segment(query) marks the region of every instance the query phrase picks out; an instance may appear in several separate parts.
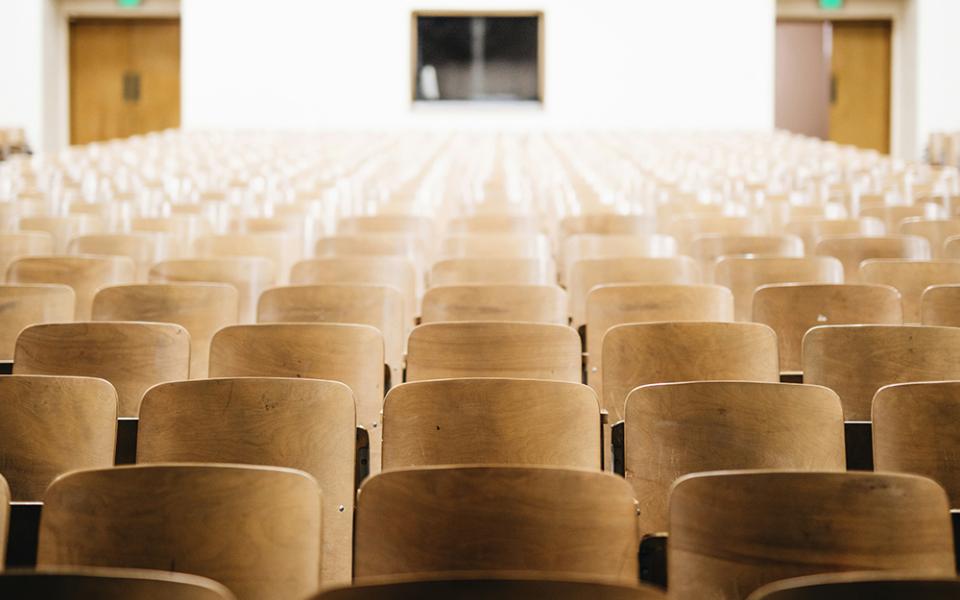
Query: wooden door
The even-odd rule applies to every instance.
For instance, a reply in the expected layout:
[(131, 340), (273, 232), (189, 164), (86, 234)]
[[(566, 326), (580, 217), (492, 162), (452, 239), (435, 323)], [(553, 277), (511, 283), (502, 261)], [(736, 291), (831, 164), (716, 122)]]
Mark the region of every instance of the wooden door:
[(891, 23), (887, 21), (834, 21), (833, 25), (831, 71), (832, 79), (829, 134), (832, 141), (888, 153), (890, 142)]
[(71, 144), (79, 144), (128, 136), (180, 126), (180, 23), (175, 19), (79, 19), (70, 23), (70, 102)]

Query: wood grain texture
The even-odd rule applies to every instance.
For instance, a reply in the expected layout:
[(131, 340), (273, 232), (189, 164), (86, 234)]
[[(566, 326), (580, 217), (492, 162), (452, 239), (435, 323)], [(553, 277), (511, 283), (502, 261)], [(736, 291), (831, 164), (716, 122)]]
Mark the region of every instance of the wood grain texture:
[(843, 218), (837, 219), (825, 217), (802, 217), (793, 219), (784, 226), (785, 232), (799, 237), (803, 240), (806, 253), (813, 254), (819, 241), (826, 236), (849, 235), (880, 236), (886, 233), (886, 228), (882, 220), (874, 218)]
[(276, 283), (276, 271), (270, 260), (258, 257), (232, 257), (230, 258), (184, 259), (165, 261), (157, 264), (150, 270), (149, 279), (155, 283), (223, 283), (231, 285), (237, 289), (239, 300), (239, 319), (242, 324), (255, 322), (257, 301), (261, 292)]
[(77, 471), (58, 478), (45, 493), (39, 534), (38, 568), (72, 565), (170, 570), (209, 577), (228, 587), (240, 600), (297, 599), (315, 592), (319, 584), (321, 509), (321, 493), (316, 481), (306, 473), (289, 469), (233, 465), (178, 465), (119, 466), (109, 469)]
[(627, 397), (625, 409), (625, 477), (633, 486), (639, 505), (640, 534), (666, 531), (668, 526), (668, 499), (671, 486), (676, 479), (689, 473), (728, 469), (790, 469), (824, 471), (842, 471), (846, 470), (842, 408), (838, 396), (829, 389), (810, 385), (729, 381), (708, 381), (649, 385), (634, 389)]
[(754, 294), (752, 321), (769, 325), (778, 335), (781, 371), (802, 371), (802, 338), (810, 328), (820, 325), (837, 324), (878, 324), (901, 325), (903, 320), (900, 296), (896, 289), (888, 286), (867, 284), (802, 284), (786, 283), (760, 286)]
[(878, 389), (889, 384), (922, 381), (934, 381), (960, 379), (960, 328), (923, 326), (856, 325), (833, 325), (812, 328), (804, 337), (802, 350), (804, 382), (826, 386), (837, 392), (841, 399), (845, 420), (869, 420), (873, 396)]
[(939, 285), (928, 288), (921, 297), (921, 322), (925, 325), (960, 326), (960, 285)]
[(497, 284), (481, 284), (477, 285), (445, 285), (433, 287), (427, 290), (423, 298), (421, 323), (460, 321), (522, 321), (566, 325), (568, 320), (567, 297), (563, 288), (553, 285)]
[(73, 320), (75, 311), (75, 293), (69, 286), (56, 284), (28, 284), (23, 285), (0, 285), (0, 360), (12, 360), (17, 336), (25, 327), (36, 324), (58, 322), (69, 322)]
[(695, 284), (700, 282), (700, 273), (695, 261), (686, 255), (660, 258), (630, 258), (586, 259), (577, 261), (571, 265), (568, 283), (569, 305), (574, 328), (586, 323), (586, 296), (595, 286), (609, 284), (635, 283), (656, 284)]
[(934, 481), (914, 476), (860, 472), (824, 473), (788, 471), (725, 471), (685, 476), (675, 484), (670, 497), (670, 540), (667, 559), (671, 598), (742, 599), (763, 584), (790, 577), (827, 572), (867, 570), (911, 570), (918, 574), (953, 577), (955, 570), (949, 511), (945, 493)]
[(199, 283), (173, 283), (114, 286), (101, 289), (94, 298), (92, 316), (93, 321), (140, 321), (174, 323), (186, 329), (190, 336), (190, 379), (201, 379), (207, 377), (210, 341), (218, 329), (238, 323), (238, 296), (236, 288), (227, 284)]
[(658, 234), (642, 235), (581, 233), (571, 235), (564, 240), (560, 249), (560, 283), (565, 284), (570, 281), (570, 270), (577, 261), (591, 259), (606, 259), (632, 257), (637, 258), (655, 258), (672, 257), (676, 255), (676, 241), (671, 237)]
[(579, 383), (581, 379), (581, 343), (577, 332), (566, 326), (537, 323), (505, 322), (451, 322), (425, 324), (414, 329), (408, 340), (407, 369), (407, 381), (468, 377), (508, 377), (552, 380)]
[(594, 287), (587, 295), (586, 306), (586, 344), (588, 377), (598, 377), (600, 373), (602, 340), (606, 332), (614, 326), (628, 323), (666, 321), (733, 321), (733, 297), (729, 289), (721, 286), (690, 284), (612, 284)]
[(14, 260), (8, 268), (6, 276), (7, 283), (16, 284), (35, 284), (39, 283), (68, 285), (75, 293), (74, 319), (79, 321), (90, 320), (93, 298), (98, 290), (107, 286), (133, 283), (135, 278), (135, 264), (128, 257), (97, 255), (69, 256), (43, 256), (25, 257)]
[(960, 284), (960, 260), (935, 260), (870, 259), (863, 262), (860, 268), (860, 279), (866, 283), (884, 284), (896, 288), (901, 294), (904, 322), (915, 324), (921, 322), (921, 298), (925, 290), (930, 286), (949, 284)]
[(101, 378), (31, 375), (0, 376), (0, 471), (9, 484), (13, 501), (39, 501), (48, 485), (59, 475), (77, 469), (111, 467), (114, 463), (118, 408), (117, 394), (112, 385)]
[(802, 240), (798, 237), (790, 234), (780, 235), (737, 235), (707, 234), (695, 237), (691, 243), (691, 256), (698, 261), (705, 282), (713, 282), (714, 267), (717, 259), (726, 256), (755, 255), (770, 257), (793, 258), (804, 257), (804, 248)]
[[(960, 219), (929, 219), (922, 217), (904, 219), (899, 225), (898, 230), (899, 234), (919, 236), (927, 239), (931, 250), (931, 258), (935, 259), (946, 258), (944, 250), (945, 242), (951, 237), (960, 235)], [(960, 255), (954, 255), (949, 258), (960, 258)]]
[(876, 236), (842, 235), (824, 237), (816, 246), (816, 255), (833, 256), (841, 261), (846, 283), (861, 283), (860, 269), (861, 262), (870, 259), (888, 258), (925, 260), (930, 258), (929, 244), (925, 238), (914, 236)]
[(437, 467), (388, 471), (370, 478), (361, 486), (357, 507), (354, 574), (358, 583), (377, 576), (474, 571), (536, 571), (545, 577), (562, 574), (609, 579), (635, 584), (638, 578), (636, 511), (630, 487), (622, 478), (596, 471), (534, 467)]
[(817, 575), (792, 578), (765, 585), (749, 596), (748, 600), (847, 600), (857, 598), (876, 600), (902, 600), (908, 598), (918, 600), (952, 600), (960, 596), (960, 579), (947, 576), (938, 578), (915, 575), (865, 571)]
[(640, 385), (683, 381), (734, 380), (779, 382), (779, 370), (776, 334), (768, 326), (751, 323), (704, 322), (663, 322), (619, 325), (608, 330), (602, 341), (602, 369), (599, 375), (588, 380), (602, 399), (601, 407), (607, 410), (613, 423), (623, 418), (625, 401), (629, 392)]
[(544, 580), (532, 573), (524, 575), (517, 574), (502, 578), (474, 578), (401, 581), (364, 585), (329, 590), (320, 594), (313, 600), (418, 600), (426, 598), (454, 598), (458, 600), (526, 600), (532, 598), (549, 598), (553, 600), (582, 600), (588, 598), (598, 600), (651, 600), (665, 598), (664, 592), (650, 586), (635, 586), (596, 582), (568, 580)]
[(756, 289), (764, 285), (780, 283), (827, 283), (842, 284), (844, 280), (844, 270), (839, 260), (826, 256), (794, 257), (749, 257), (727, 256), (719, 259), (715, 266), (715, 282), (731, 289), (734, 298), (735, 318), (739, 321), (751, 321), (753, 298)]
[(872, 406), (874, 461), (875, 470), (911, 473), (925, 476), (935, 480), (946, 489), (952, 507), (960, 507), (960, 434), (955, 426), (960, 415), (960, 381), (937, 382), (897, 384), (883, 387), (875, 395)]
[(19, 222), (19, 229), (26, 232), (38, 231), (45, 232), (51, 235), (53, 239), (53, 253), (60, 254), (65, 253), (70, 240), (78, 236), (105, 232), (106, 225), (102, 219), (85, 215), (71, 215), (69, 216), (38, 216), (20, 217)]
[(384, 337), (385, 361), (391, 371), (391, 383), (396, 384), (402, 383), (404, 347), (408, 330), (405, 326), (403, 296), (399, 289), (388, 286), (361, 284), (327, 284), (277, 287), (266, 290), (261, 294), (258, 306), (258, 323), (292, 323), (296, 322), (319, 323), (349, 323), (369, 325), (378, 329)]
[(97, 234), (85, 235), (74, 238), (68, 243), (67, 253), (77, 255), (101, 255), (124, 256), (129, 258), (133, 261), (135, 268), (135, 281), (142, 282), (147, 280), (150, 267), (157, 262), (165, 258), (161, 241), (157, 234), (137, 233), (113, 233), (111, 234)]
[(383, 416), (383, 469), (451, 464), (515, 464), (600, 469), (599, 403), (595, 393), (587, 386), (575, 383), (522, 379), (479, 378), (475, 379), (452, 379), (406, 383), (390, 391), (385, 398)]
[(194, 248), (197, 257), (219, 258), (253, 256), (270, 260), (276, 269), (278, 283), (283, 283), (287, 281), (290, 270), (294, 264), (301, 256), (302, 241), (296, 237), (283, 233), (229, 233), (215, 235), (201, 236), (194, 241)]
[(15, 258), (23, 256), (36, 256), (49, 255), (53, 253), (53, 236), (45, 231), (21, 231), (19, 232), (6, 232), (0, 233), (0, 268), (5, 275), (10, 264)]
[(443, 259), (470, 258), (501, 258), (524, 259), (542, 259), (549, 258), (550, 254), (548, 242), (545, 236), (541, 234), (517, 233), (471, 233), (446, 236), (440, 241), (439, 256)]
[(28, 327), (18, 336), (14, 360), (14, 375), (70, 375), (102, 378), (111, 383), (118, 394), (119, 417), (137, 417), (141, 397), (149, 387), (162, 382), (188, 379), (190, 356), (190, 336), (182, 326), (167, 323), (129, 322), (80, 322), (76, 323), (42, 324)]
[(128, 569), (67, 567), (54, 569), (46, 569), (42, 572), (26, 571), (9, 572), (0, 576), (0, 596), (14, 598), (43, 598), (47, 600), (156, 600), (162, 598), (166, 600), (235, 600), (233, 594), (221, 584), (210, 579), (194, 575), (142, 569)]
[(353, 394), (347, 386), (339, 382), (307, 379), (245, 377), (169, 383), (153, 387), (145, 395), (141, 406), (137, 448), (137, 463), (190, 462), (253, 464), (293, 468), (307, 472), (317, 480), (323, 493), (323, 541), (321, 582), (325, 585), (351, 582), (356, 411)]

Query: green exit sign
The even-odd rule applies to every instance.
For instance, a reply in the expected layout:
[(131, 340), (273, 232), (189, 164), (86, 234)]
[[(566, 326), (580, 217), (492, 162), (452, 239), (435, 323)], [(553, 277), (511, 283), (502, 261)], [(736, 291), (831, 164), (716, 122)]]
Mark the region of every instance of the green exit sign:
[(819, 5), (821, 9), (828, 10), (839, 10), (843, 8), (844, 0), (819, 0)]
[(116, 0), (117, 5), (124, 8), (131, 8), (138, 7), (142, 4), (142, 0)]

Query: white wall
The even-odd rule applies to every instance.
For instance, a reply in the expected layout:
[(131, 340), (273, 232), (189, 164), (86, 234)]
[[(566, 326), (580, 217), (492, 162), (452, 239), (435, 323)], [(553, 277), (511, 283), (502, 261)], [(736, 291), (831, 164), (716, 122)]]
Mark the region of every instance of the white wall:
[(960, 131), (960, 42), (960, 0), (918, 0), (916, 19), (917, 30), (916, 83), (918, 153), (925, 144), (930, 133), (938, 131)]
[[(773, 126), (774, 0), (590, 0), (339, 0), (183, 0), (183, 123), (185, 127), (320, 128), (449, 126), (464, 127), (514, 126), (767, 129)], [(410, 99), (410, 13), (417, 9), (476, 9), (541, 10), (545, 13), (545, 103), (543, 109), (412, 107)]]
[(48, 0), (0, 0), (0, 127), (25, 127), (28, 143), (35, 148), (45, 148), (45, 90), (44, 45), (46, 13), (52, 11)]

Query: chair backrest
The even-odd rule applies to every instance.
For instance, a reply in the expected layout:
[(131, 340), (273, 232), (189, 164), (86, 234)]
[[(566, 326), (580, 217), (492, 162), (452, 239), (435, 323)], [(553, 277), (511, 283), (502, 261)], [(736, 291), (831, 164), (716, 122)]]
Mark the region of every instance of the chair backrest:
[(565, 284), (569, 282), (569, 269), (580, 260), (622, 258), (626, 257), (643, 258), (672, 257), (676, 255), (676, 241), (670, 236), (655, 234), (641, 235), (581, 233), (572, 235), (566, 238), (560, 247), (561, 255), (560, 281)]
[(101, 289), (93, 300), (92, 319), (96, 321), (141, 321), (175, 323), (186, 329), (190, 336), (190, 377), (195, 380), (207, 377), (210, 340), (220, 328), (238, 323), (238, 294), (236, 288), (228, 284), (204, 283), (173, 283), (114, 286)]
[(417, 280), (415, 267), (410, 259), (398, 257), (366, 256), (341, 256), (337, 257), (308, 259), (298, 262), (293, 268), (291, 275), (291, 283), (295, 285), (339, 284), (362, 284), (390, 286), (396, 288), (404, 295), (405, 323), (412, 323), (417, 313)]
[(567, 296), (563, 289), (553, 285), (501, 284), (482, 284), (478, 285), (443, 285), (428, 289), (423, 297), (421, 323), (457, 321), (524, 321), (566, 325), (568, 320)]
[(627, 396), (625, 408), (625, 476), (634, 488), (639, 505), (640, 534), (667, 531), (669, 490), (676, 479), (689, 473), (727, 469), (786, 469), (840, 471), (846, 470), (843, 419), (839, 398), (829, 389), (812, 385), (734, 381), (708, 381), (649, 385), (636, 388)]
[(952, 259), (960, 258), (960, 235), (955, 235), (947, 238), (943, 243), (942, 254), (943, 258)]
[(921, 295), (921, 323), (925, 325), (960, 326), (960, 285), (939, 285), (930, 287)]
[(803, 239), (805, 250), (808, 254), (812, 254), (821, 238), (825, 236), (848, 235), (880, 236), (886, 233), (886, 229), (882, 220), (874, 218), (847, 218), (835, 219), (824, 217), (805, 217), (792, 220), (785, 225), (784, 229), (786, 233), (795, 235)]
[(559, 227), (559, 236), (561, 240), (576, 234), (609, 234), (636, 235), (653, 233), (654, 221), (649, 216), (632, 214), (631, 215), (608, 213), (592, 213), (566, 217), (561, 220)]
[(48, 233), (52, 236), (54, 245), (53, 252), (59, 254), (66, 252), (68, 242), (78, 236), (99, 233), (104, 230), (105, 224), (101, 218), (85, 215), (72, 215), (68, 216), (43, 216), (21, 217), (19, 221), (19, 230), (24, 231), (43, 231)]
[(855, 325), (814, 326), (804, 337), (802, 349), (804, 382), (826, 386), (837, 392), (843, 405), (845, 420), (869, 420), (872, 400), (876, 391), (885, 385), (898, 383), (960, 379), (960, 328), (924, 326)]
[(373, 326), (380, 331), (384, 339), (385, 362), (391, 369), (391, 383), (396, 384), (402, 382), (404, 343), (409, 329), (404, 318), (404, 299), (400, 290), (389, 286), (362, 284), (327, 284), (290, 286), (271, 288), (262, 293), (259, 302), (257, 320), (261, 323), (353, 323)]
[(831, 473), (784, 471), (724, 471), (684, 476), (675, 483), (670, 499), (670, 537), (667, 560), (671, 597), (741, 599), (766, 583), (790, 577), (826, 572), (865, 570), (908, 570), (938, 576), (953, 576), (955, 572), (950, 516), (945, 493), (934, 481), (918, 476), (861, 472)]
[(750, 257), (728, 256), (719, 259), (716, 264), (714, 281), (718, 284), (730, 288), (733, 294), (736, 321), (751, 321), (753, 297), (756, 289), (764, 285), (780, 283), (827, 283), (842, 284), (844, 280), (844, 273), (842, 265), (836, 258), (821, 256), (797, 257)]
[(548, 285), (554, 283), (556, 270), (552, 261), (543, 259), (515, 258), (460, 258), (443, 260), (435, 263), (430, 272), (429, 282), (431, 286), (454, 285), (510, 284), (517, 285)]
[(48, 485), (59, 475), (77, 469), (111, 467), (114, 463), (118, 409), (117, 394), (112, 385), (102, 379), (86, 377), (27, 375), (0, 376), (0, 453), (4, 457), (0, 470), (9, 485), (13, 501), (39, 501)]
[(292, 266), (300, 257), (302, 253), (300, 249), (302, 241), (294, 236), (283, 233), (231, 233), (225, 234), (202, 236), (195, 240), (194, 247), (198, 257), (220, 258), (229, 257), (260, 257), (270, 260), (275, 267), (278, 283), (286, 282)]
[(673, 218), (665, 223), (662, 232), (671, 235), (677, 240), (678, 250), (681, 254), (691, 255), (693, 241), (700, 236), (710, 234), (732, 236), (762, 235), (765, 233), (763, 223), (759, 218), (747, 216), (705, 215), (692, 215)]
[(595, 286), (607, 284), (633, 283), (662, 284), (694, 284), (700, 282), (700, 273), (695, 261), (686, 255), (662, 258), (620, 258), (579, 260), (571, 265), (568, 284), (569, 306), (574, 326), (578, 327), (586, 322), (586, 299), (588, 294)]
[(905, 219), (899, 226), (899, 234), (912, 235), (923, 237), (929, 242), (932, 258), (936, 259), (944, 257), (944, 244), (950, 237), (960, 235), (960, 219), (944, 219), (930, 220), (919, 217)]
[(367, 479), (361, 487), (357, 504), (354, 575), (358, 582), (377, 576), (480, 571), (484, 572), (535, 571), (545, 577), (567, 575), (636, 583), (638, 576), (636, 510), (630, 487), (622, 478), (598, 471), (534, 467), (437, 467), (388, 471)]
[(17, 336), (27, 326), (41, 323), (62, 322), (71, 322), (74, 317), (75, 292), (69, 286), (58, 284), (30, 284), (28, 285), (0, 285), (0, 360), (12, 360)]
[(583, 384), (527, 379), (476, 378), (472, 379), (448, 379), (407, 383), (392, 389), (385, 397), (383, 415), (383, 469), (451, 464), (501, 464), (534, 465), (595, 469), (600, 469), (599, 402), (593, 390)]
[(532, 215), (485, 214), (452, 218), (446, 225), (446, 230), (452, 233), (472, 234), (503, 234), (507, 233), (530, 234), (538, 234), (542, 228), (539, 217)]
[(188, 379), (190, 356), (190, 341), (188, 332), (179, 325), (167, 323), (127, 322), (78, 322), (34, 325), (26, 328), (17, 339), (14, 360), (14, 375), (70, 375), (102, 378), (110, 382), (117, 391), (119, 417), (137, 417), (141, 397), (149, 387), (162, 382)]
[(315, 246), (316, 257), (351, 256), (390, 256), (405, 257), (416, 262), (422, 260), (424, 252), (422, 241), (411, 235), (400, 233), (375, 233), (371, 234), (353, 234), (332, 236), (319, 239)]
[(721, 286), (693, 284), (611, 284), (594, 287), (587, 295), (586, 308), (586, 345), (588, 372), (598, 372), (600, 367), (603, 335), (613, 326), (630, 323), (665, 321), (733, 321), (733, 297), (729, 289)]
[(141, 282), (146, 281), (150, 267), (157, 262), (167, 257), (159, 234), (152, 234), (141, 232), (129, 233), (97, 234), (84, 235), (74, 238), (68, 244), (67, 253), (77, 255), (101, 255), (124, 256), (129, 258), (133, 261), (135, 268), (135, 280)]
[(168, 383), (152, 387), (145, 395), (141, 406), (137, 445), (137, 463), (189, 462), (254, 464), (298, 469), (313, 475), (322, 489), (323, 525), (322, 580), (325, 584), (350, 581), (351, 562), (356, 420), (353, 394), (347, 386), (339, 382), (307, 379), (244, 377)]
[(75, 291), (75, 302), (74, 319), (79, 320), (90, 320), (93, 299), (98, 290), (107, 286), (133, 283), (135, 279), (135, 269), (133, 261), (127, 257), (99, 255), (65, 256), (38, 256), (15, 259), (8, 268), (5, 281), (14, 284), (34, 284), (39, 283), (68, 285)]
[(260, 257), (231, 257), (227, 258), (184, 259), (161, 262), (151, 268), (149, 278), (152, 283), (182, 283), (187, 282), (222, 283), (231, 285), (237, 289), (239, 300), (239, 322), (244, 323), (253, 323), (256, 318), (256, 305), (261, 292), (276, 283), (276, 270), (271, 261)]
[(934, 479), (945, 488), (952, 508), (960, 508), (960, 436), (955, 425), (960, 414), (960, 381), (942, 381), (898, 384), (882, 387), (875, 395), (872, 406), (874, 465), (876, 470), (914, 473)]
[(867, 206), (862, 208), (859, 214), (863, 217), (871, 217), (881, 219), (885, 224), (888, 231), (893, 232), (897, 231), (904, 220), (918, 218), (938, 219), (947, 216), (944, 207), (932, 202), (919, 202), (915, 204), (903, 205)]
[(891, 259), (872, 259), (862, 262), (860, 269), (860, 277), (863, 282), (888, 285), (897, 289), (901, 295), (904, 323), (919, 323), (921, 319), (921, 297), (927, 288), (934, 285), (951, 284), (960, 284), (960, 260), (938, 260), (934, 261)]
[(470, 377), (504, 377), (542, 379), (579, 383), (582, 377), (581, 360), (581, 342), (576, 332), (566, 326), (537, 323), (509, 322), (486, 322), (454, 322), (425, 324), (414, 328), (408, 340), (407, 369), (407, 381)]
[(816, 246), (815, 254), (823, 256), (833, 256), (841, 261), (846, 283), (861, 283), (859, 265), (866, 259), (890, 258), (924, 260), (930, 258), (930, 247), (926, 239), (918, 236), (901, 235), (881, 236), (842, 235), (824, 237)]
[(713, 280), (714, 265), (716, 260), (724, 256), (757, 255), (769, 257), (804, 257), (804, 248), (802, 240), (798, 237), (790, 234), (780, 235), (737, 235), (707, 234), (695, 237), (691, 244), (691, 256), (698, 261), (705, 281), (709, 282)]
[(899, 325), (903, 322), (900, 295), (895, 288), (883, 285), (859, 284), (807, 284), (787, 283), (760, 286), (754, 294), (752, 321), (769, 325), (778, 335), (781, 371), (793, 372), (802, 370), (801, 350), (803, 337), (810, 328), (820, 325), (835, 324), (880, 324)]
[(0, 597), (13, 598), (42, 598), (46, 600), (70, 600), (85, 599), (108, 600), (155, 600), (161, 598), (165, 600), (235, 600), (233, 594), (221, 584), (205, 577), (157, 570), (74, 567), (42, 572), (21, 570), (0, 574)]
[(315, 479), (298, 470), (251, 466), (198, 464), (130, 466), (72, 472), (57, 479), (46, 492), (40, 526), (37, 565), (42, 569), (59, 566), (127, 567), (178, 571), (209, 577), (227, 586), (240, 600), (295, 599), (314, 593), (320, 584), (321, 494)]
[(135, 217), (131, 219), (130, 224), (131, 232), (144, 232), (168, 234), (180, 243), (184, 245), (184, 249), (171, 248), (173, 257), (183, 257), (188, 254), (194, 240), (203, 235), (213, 234), (213, 228), (208, 219), (194, 215), (174, 215), (165, 217)]
[(10, 263), (17, 257), (51, 255), (54, 247), (52, 235), (44, 231), (22, 231), (18, 232), (0, 232), (0, 268), (4, 275), (7, 271)]
[(412, 600), (416, 598), (454, 598), (458, 600), (527, 600), (531, 598), (550, 598), (554, 600), (582, 600), (586, 598), (594, 598), (606, 600), (650, 600), (666, 598), (665, 593), (651, 586), (638, 586), (582, 581), (546, 580), (529, 573), (525, 579), (517, 573), (509, 578), (472, 578), (417, 580), (354, 586), (328, 590), (316, 596), (313, 600)]
[(601, 396), (601, 407), (607, 410), (612, 421), (623, 419), (625, 399), (632, 389), (642, 385), (683, 381), (734, 380), (779, 382), (779, 370), (776, 334), (768, 326), (751, 323), (705, 322), (660, 322), (619, 325), (608, 330), (602, 341), (602, 367), (599, 374), (588, 373), (588, 382)]
[(960, 597), (960, 579), (948, 576), (938, 578), (919, 575), (865, 571), (861, 572), (834, 573), (791, 578), (764, 585), (749, 596), (748, 600), (848, 600), (858, 598), (874, 600), (953, 600)]
[(342, 218), (337, 225), (337, 234), (350, 233), (356, 234), (371, 233), (402, 233), (430, 240), (435, 233), (435, 224), (432, 219), (420, 216), (396, 214), (382, 214)]
[(550, 253), (546, 237), (540, 234), (514, 234), (458, 234), (443, 238), (440, 243), (439, 256), (443, 259), (466, 258), (481, 258), (544, 259), (550, 257)]

